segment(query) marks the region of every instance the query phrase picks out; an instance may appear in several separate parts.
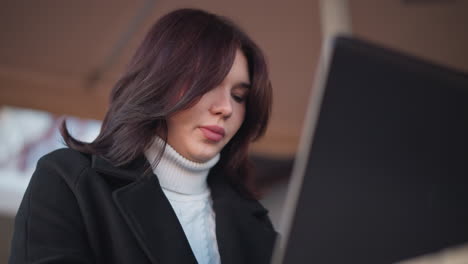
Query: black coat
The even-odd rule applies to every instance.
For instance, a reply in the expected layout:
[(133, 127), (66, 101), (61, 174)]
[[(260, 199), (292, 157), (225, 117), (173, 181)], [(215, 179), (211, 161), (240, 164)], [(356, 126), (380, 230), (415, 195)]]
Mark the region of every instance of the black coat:
[[(143, 155), (124, 168), (114, 166), (98, 156), (91, 156), (69, 149), (60, 149), (41, 158), (31, 179), (16, 217), (11, 253), (9, 263), (169, 263), (174, 264), (197, 263), (180, 224), (156, 177), (139, 177), (148, 163)], [(210, 172), (208, 180), (213, 200), (213, 207), (216, 217), (216, 232), (220, 257), (223, 264), (253, 263), (258, 264), (269, 262), (276, 234), (267, 215), (267, 211), (256, 201), (243, 198), (219, 175)]]

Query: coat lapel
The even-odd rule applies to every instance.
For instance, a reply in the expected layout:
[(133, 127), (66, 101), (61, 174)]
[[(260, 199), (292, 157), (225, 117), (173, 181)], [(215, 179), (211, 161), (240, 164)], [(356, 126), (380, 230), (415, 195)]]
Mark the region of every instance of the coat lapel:
[(165, 263), (197, 263), (183, 230), (169, 202), (163, 192), (159, 184), (156, 176), (149, 171), (149, 175), (143, 176), (144, 170), (149, 164), (143, 156), (137, 159), (128, 166), (123, 168), (115, 167), (103, 159), (95, 156), (93, 159), (93, 165), (95, 169), (101, 172), (129, 181), (129, 183), (120, 188), (116, 189), (113, 193), (113, 198), (120, 212), (134, 235), (140, 246), (146, 254), (152, 263), (164, 264)]
[(240, 196), (222, 176), (212, 172), (208, 178), (213, 200), (213, 207), (216, 217), (216, 232), (220, 257), (223, 264), (247, 263), (258, 264), (265, 263), (270, 263), (271, 254), (277, 234), (274, 230), (267, 216), (268, 211), (258, 202), (254, 200), (250, 200)]
[[(116, 167), (107, 161), (97, 156), (93, 156), (93, 168), (102, 173), (116, 177), (123, 183), (113, 193), (113, 198), (119, 210), (141, 247), (152, 263), (162, 264), (167, 263), (196, 263), (196, 259), (182, 228), (169, 202), (163, 192), (156, 177), (151, 170), (145, 175), (145, 169), (150, 166), (145, 157), (142, 155), (126, 167)], [(221, 263), (226, 264), (250, 263), (260, 264), (269, 262), (276, 234), (267, 218), (267, 210), (256, 201), (245, 199), (238, 194), (224, 178), (222, 174), (212, 171), (208, 178), (216, 220), (216, 233)]]

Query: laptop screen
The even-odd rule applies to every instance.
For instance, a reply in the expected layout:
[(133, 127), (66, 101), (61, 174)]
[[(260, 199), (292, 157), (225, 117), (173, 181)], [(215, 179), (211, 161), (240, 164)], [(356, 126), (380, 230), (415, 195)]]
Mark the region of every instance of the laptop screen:
[(283, 219), (283, 238), (278, 241), (272, 263), (374, 263), (393, 263), (468, 242), (468, 75), (458, 72), (360, 40), (347, 37), (337, 37), (332, 43), (331, 53), (320, 84), (314, 88), (307, 122), (294, 168)]

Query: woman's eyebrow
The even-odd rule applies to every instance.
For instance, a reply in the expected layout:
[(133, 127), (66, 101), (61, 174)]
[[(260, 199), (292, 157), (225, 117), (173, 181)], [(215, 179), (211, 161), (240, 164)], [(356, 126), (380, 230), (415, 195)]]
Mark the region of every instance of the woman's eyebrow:
[(241, 83), (236, 83), (238, 84), (234, 85), (234, 88), (242, 88), (249, 89), (251, 88), (251, 84), (248, 82), (239, 82)]

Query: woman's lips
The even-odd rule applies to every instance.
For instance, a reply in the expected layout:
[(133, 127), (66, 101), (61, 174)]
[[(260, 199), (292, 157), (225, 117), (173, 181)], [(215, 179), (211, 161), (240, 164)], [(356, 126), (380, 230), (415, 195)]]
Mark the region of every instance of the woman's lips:
[(215, 141), (220, 141), (225, 135), (225, 131), (222, 127), (216, 126), (201, 126), (200, 129), (204, 135), (208, 140)]

